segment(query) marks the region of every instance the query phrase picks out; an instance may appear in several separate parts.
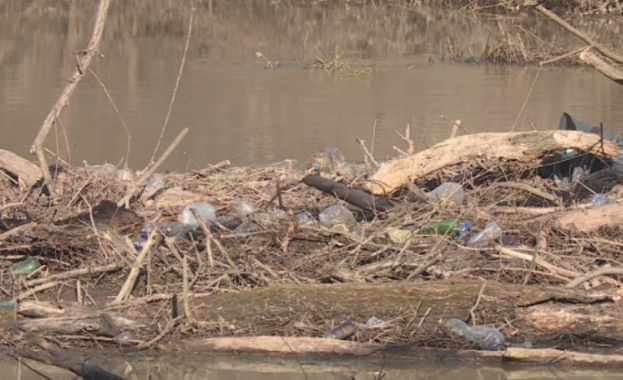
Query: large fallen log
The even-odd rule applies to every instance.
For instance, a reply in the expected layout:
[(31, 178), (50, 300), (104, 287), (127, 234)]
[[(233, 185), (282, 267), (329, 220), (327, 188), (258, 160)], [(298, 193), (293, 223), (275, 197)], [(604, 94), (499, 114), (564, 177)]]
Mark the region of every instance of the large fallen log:
[(41, 177), (41, 171), (35, 164), (9, 151), (0, 149), (0, 169), (10, 173), (17, 177), (19, 182), (22, 187), (32, 187)]
[[(425, 337), (440, 337), (440, 323), (450, 318), (467, 319), (482, 288), (482, 282), (470, 280), (445, 280), (433, 282), (408, 282), (385, 284), (290, 285), (219, 294), (195, 301), (210, 307), (197, 307), (197, 318), (201, 320), (214, 321), (224, 320), (260, 335), (274, 334), (303, 320), (316, 321), (323, 328), (348, 320), (361, 323), (374, 316), (384, 321), (394, 321), (390, 324), (400, 331), (400, 335), (417, 344)], [(623, 341), (623, 320), (623, 303), (615, 303), (610, 296), (592, 294), (582, 290), (539, 286), (520, 286), (512, 284), (492, 283), (485, 287), (477, 308), (477, 315), (485, 316), (486, 320), (478, 318), (477, 323), (497, 326), (508, 337), (513, 334), (512, 342), (530, 341), (541, 346), (548, 346), (553, 336), (567, 334)], [(513, 328), (508, 327), (507, 320), (513, 320)], [(419, 312), (413, 312), (416, 304)], [(414, 319), (418, 323), (408, 323)]]
[(531, 349), (510, 347), (503, 351), (487, 351), (444, 349), (437, 348), (350, 342), (321, 338), (261, 336), (257, 337), (240, 337), (202, 338), (186, 340), (181, 348), (195, 352), (232, 352), (267, 353), (285, 355), (339, 355), (362, 356), (382, 355), (386, 357), (406, 357), (410, 359), (445, 360), (491, 362), (514, 361), (552, 365), (557, 365), (613, 367), (623, 367), (623, 355), (607, 355), (567, 352), (554, 349)]
[(476, 158), (501, 159), (528, 162), (541, 157), (549, 152), (570, 148), (590, 153), (607, 158), (613, 158), (619, 156), (619, 149), (615, 142), (603, 141), (603, 152), (600, 136), (576, 131), (568, 131), (554, 130), (552, 131), (541, 131), (498, 133), (485, 133), (466, 135), (446, 140), (426, 150), (404, 158), (389, 161), (381, 166), (365, 185), (365, 189), (376, 195), (383, 195), (393, 192), (408, 183), (447, 166)]
[(595, 231), (604, 226), (618, 226), (623, 225), (623, 204), (616, 203), (584, 208), (580, 208), (557, 212), (540, 218), (542, 220), (549, 220), (553, 221), (557, 227), (563, 228), (585, 233)]
[(623, 71), (618, 67), (614, 66), (606, 61), (596, 54), (590, 51), (586, 50), (581, 53), (579, 57), (581, 61), (593, 67), (598, 71), (610, 79), (623, 86)]

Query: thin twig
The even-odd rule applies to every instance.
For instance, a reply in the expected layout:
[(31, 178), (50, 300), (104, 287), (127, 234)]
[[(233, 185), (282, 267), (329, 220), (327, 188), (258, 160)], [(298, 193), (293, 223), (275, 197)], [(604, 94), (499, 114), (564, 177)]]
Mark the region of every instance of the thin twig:
[(175, 101), (179, 85), (183, 72), (186, 60), (188, 50), (193, 28), (193, 22), (194, 14), (196, 7), (194, 1), (191, 1), (191, 10), (189, 19), (187, 36), (186, 40), (183, 54), (176, 82), (172, 96), (167, 113), (160, 135), (153, 153), (150, 159), (150, 162), (148, 166), (154, 165), (154, 159), (156, 155), (164, 135), (172, 110), (173, 105)]
[(149, 169), (145, 171), (141, 178), (133, 184), (131, 188), (127, 191), (125, 195), (117, 204), (118, 208), (124, 206), (129, 209), (129, 202), (135, 194), (148, 179), (153, 175), (160, 165), (164, 162), (188, 132), (189, 130), (188, 128), (184, 128), (176, 138), (158, 160), (157, 162), (151, 165)]
[(614, 268), (604, 267), (606, 268), (601, 268), (578, 277), (568, 282), (565, 286), (567, 288), (574, 288), (585, 282), (597, 277), (605, 275), (623, 275), (623, 268)]
[(143, 262), (148, 252), (151, 248), (155, 241), (155, 237), (158, 232), (155, 228), (150, 234), (148, 238), (147, 242), (142, 249), (135, 262), (128, 276), (119, 293), (112, 303), (118, 303), (127, 299), (128, 299), (133, 288), (141, 268)]
[(474, 313), (478, 306), (484, 292), (487, 283), (488, 282), (484, 281), (481, 287), (476, 300), (473, 307), (470, 310), (470, 316), (472, 324), (474, 327), (476, 324), (476, 320), (475, 315)]

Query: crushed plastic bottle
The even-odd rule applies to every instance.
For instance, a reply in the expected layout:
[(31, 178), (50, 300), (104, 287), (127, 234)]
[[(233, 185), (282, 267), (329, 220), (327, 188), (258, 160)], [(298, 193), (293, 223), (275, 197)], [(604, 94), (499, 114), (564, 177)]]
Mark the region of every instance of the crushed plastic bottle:
[(288, 220), (289, 216), (287, 212), (279, 209), (269, 213), (257, 213), (253, 214), (252, 220), (258, 224), (262, 226), (270, 226), (278, 223), (283, 220)]
[(5, 269), (5, 273), (16, 275), (23, 275), (28, 274), (33, 272), (40, 267), (39, 262), (35, 259), (30, 258), (21, 262), (11, 265), (9, 268)]
[(479, 247), (483, 247), (489, 245), (493, 241), (502, 237), (502, 231), (499, 225), (494, 221), (487, 223), (487, 224), (483, 230), (478, 233), (474, 235), (468, 240), (467, 245), (472, 246)]
[(464, 200), (464, 191), (461, 185), (456, 183), (450, 182), (442, 183), (442, 184), (429, 193), (429, 200), (434, 203), (439, 202), (450, 201), (459, 204), (463, 204)]
[(296, 216), (299, 222), (299, 225), (303, 226), (312, 227), (316, 226), (316, 222), (313, 218), (308, 212), (304, 211), (296, 214)]
[(331, 228), (337, 225), (343, 224), (350, 227), (355, 225), (356, 222), (350, 210), (343, 206), (339, 205), (333, 205), (328, 207), (323, 211), (319, 215), (319, 220), (322, 225), (328, 228)]
[(368, 320), (365, 325), (368, 326), (374, 326), (383, 323), (384, 321), (374, 316), (371, 316)]
[(247, 198), (240, 198), (234, 203), (233, 210), (236, 214), (241, 220), (245, 220), (252, 214), (256, 211), (255, 204)]
[(197, 228), (197, 225), (187, 225), (183, 223), (174, 221), (166, 221), (160, 222), (146, 223), (141, 231), (141, 237), (145, 239), (150, 235), (153, 230), (157, 229), (163, 236), (170, 237), (181, 237), (194, 230)]
[(132, 181), (133, 177), (133, 171), (130, 169), (118, 169), (117, 172), (117, 178), (121, 181)]
[(607, 197), (605, 194), (601, 193), (596, 193), (592, 198), (592, 200), (593, 204), (597, 206), (607, 204), (613, 204), (617, 202)]
[(204, 202), (198, 202), (187, 205), (182, 212), (180, 218), (180, 222), (187, 225), (198, 226), (198, 222), (190, 210), (194, 208), (203, 221), (209, 224), (216, 222), (216, 211), (215, 207), (208, 203)]
[(492, 327), (478, 326), (470, 327), (462, 321), (452, 318), (447, 321), (443, 326), (448, 333), (463, 337), (478, 347), (485, 350), (500, 350), (503, 346), (505, 342), (505, 337), (500, 331)]
[(162, 178), (156, 176), (148, 179), (146, 183), (145, 187), (141, 196), (141, 199), (146, 200), (150, 199), (154, 197), (158, 194), (165, 188), (165, 184)]

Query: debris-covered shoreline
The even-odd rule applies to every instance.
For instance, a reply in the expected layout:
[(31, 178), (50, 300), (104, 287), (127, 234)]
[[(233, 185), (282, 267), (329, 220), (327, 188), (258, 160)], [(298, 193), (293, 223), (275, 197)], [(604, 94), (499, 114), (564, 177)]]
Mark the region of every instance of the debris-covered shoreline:
[[(266, 166), (232, 167), (227, 161), (189, 173), (154, 173), (130, 200), (128, 209), (118, 205), (143, 174), (108, 166), (73, 168), (60, 164), (53, 172), (53, 192), (23, 174), (38, 170), (34, 164), (18, 158), (19, 165), (2, 164), (7, 177), (0, 186), (3, 203), (1, 217), (3, 345), (21, 349), (43, 344), (28, 337), (35, 333), (71, 348), (153, 350), (251, 349), (248, 343), (230, 340), (264, 336), (318, 338), (318, 351), (346, 353), (343, 348), (333, 352), (341, 340), (374, 345), (376, 353), (393, 346), (453, 350), (494, 350), (499, 358), (517, 349), (561, 349), (590, 354), (608, 354), (616, 362), (623, 337), (616, 326), (620, 321), (621, 229), (621, 175), (616, 169), (619, 151), (616, 141), (601, 140), (600, 134), (561, 130), (467, 135), (452, 138), (422, 152), (405, 152), (405, 156), (379, 163), (367, 152), (363, 164), (347, 164), (336, 148), (317, 152), (310, 162), (299, 164), (289, 161)], [(265, 341), (256, 350), (271, 350)], [(377, 180), (388, 172), (393, 180)], [(398, 172), (406, 167), (410, 171), (406, 177)]]

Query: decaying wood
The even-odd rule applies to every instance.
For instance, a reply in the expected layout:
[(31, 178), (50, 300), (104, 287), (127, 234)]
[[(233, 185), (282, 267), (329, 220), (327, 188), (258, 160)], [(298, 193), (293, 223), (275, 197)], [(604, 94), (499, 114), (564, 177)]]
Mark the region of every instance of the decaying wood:
[(46, 118), (31, 148), (31, 153), (36, 154), (39, 160), (40, 168), (47, 186), (51, 189), (52, 181), (43, 147), (46, 139), (52, 127), (65, 107), (69, 104), (71, 96), (77, 87), (90, 65), (93, 58), (100, 51), (98, 50), (103, 33), (110, 4), (110, 0), (100, 0), (94, 27), (90, 41), (87, 47), (86, 51), (80, 52), (76, 56), (78, 64), (72, 75), (57, 101)]
[(449, 165), (455, 164), (477, 158), (514, 160), (522, 162), (528, 162), (536, 159), (552, 151), (570, 148), (604, 157), (612, 158), (619, 156), (619, 149), (615, 142), (603, 141), (604, 152), (601, 151), (601, 145), (600, 136), (576, 131), (568, 131), (554, 130), (548, 131), (514, 132), (508, 133), (484, 133), (461, 136), (444, 141), (426, 150), (407, 157), (390, 161), (382, 165), (378, 171), (373, 175), (365, 185), (365, 189), (376, 195), (384, 195), (394, 191), (408, 183)]
[(591, 207), (558, 212), (544, 217), (553, 221), (559, 227), (565, 229), (572, 229), (576, 231), (585, 233), (595, 231), (604, 226), (619, 226), (623, 224), (623, 204), (614, 203)]
[(4, 353), (13, 357), (21, 357), (29, 359), (68, 370), (81, 377), (85, 380), (125, 380), (125, 378), (118, 376), (90, 363), (92, 357), (83, 356), (74, 352), (62, 350), (40, 337), (33, 334), (27, 334), (26, 339), (31, 343), (42, 349), (37, 351), (22, 349), (17, 349)]
[[(482, 281), (464, 280), (441, 280), (433, 283), (421, 281), (384, 284), (377, 284), (291, 285), (220, 294), (196, 301), (196, 318), (208, 321), (225, 320), (252, 330), (265, 318), (295, 322), (303, 316), (309, 320), (317, 319), (340, 321), (348, 320), (363, 323), (372, 315), (384, 321), (404, 320), (404, 311), (422, 303), (417, 309), (430, 311), (419, 329), (419, 333), (438, 331), (440, 321), (450, 318), (467, 319), (482, 287)], [(513, 331), (519, 330), (516, 340), (537, 340), (543, 337), (543, 331), (582, 335), (588, 332), (600, 336), (609, 336), (615, 339), (623, 339), (623, 329), (613, 330), (617, 323), (623, 327), (623, 305), (612, 302), (612, 298), (606, 295), (592, 294), (582, 290), (537, 286), (525, 286), (489, 282), (478, 305), (478, 314), (487, 316), (487, 323), (497, 327), (505, 326), (508, 320), (513, 320)], [(554, 318), (556, 307), (560, 315), (570, 316), (568, 324)], [(603, 318), (587, 318), (594, 313), (601, 314)], [(200, 307), (203, 302), (210, 307)], [(505, 334), (510, 331), (502, 330)]]
[(623, 85), (623, 70), (610, 64), (596, 54), (590, 51), (586, 50), (580, 54), (579, 58), (585, 63), (591, 66), (604, 75), (619, 84)]
[(41, 177), (41, 170), (33, 163), (9, 151), (0, 149), (0, 169), (15, 175), (17, 176), (21, 186), (29, 188), (33, 186)]
[(282, 354), (320, 354), (368, 356), (372, 355), (422, 357), (441, 359), (470, 360), (478, 359), (486, 361), (499, 361), (504, 354), (500, 352), (465, 350), (459, 350), (387, 345), (375, 343), (361, 343), (324, 338), (259, 336), (257, 337), (235, 337), (209, 338), (189, 340), (184, 343), (184, 348), (197, 352), (266, 352)]
[(514, 348), (508, 348), (504, 354), (504, 358), (510, 360), (515, 361), (544, 364), (576, 365), (581, 366), (606, 366), (623, 367), (623, 356), (619, 355), (606, 355), (590, 354), (556, 350), (557, 349), (536, 349)]
[(342, 184), (326, 178), (316, 175), (311, 175), (303, 178), (303, 183), (324, 192), (332, 195), (364, 210), (383, 212), (387, 211), (394, 207), (394, 205), (392, 201), (385, 197), (377, 196), (372, 195), (360, 189), (352, 189)]
[(42, 304), (33, 302), (29, 302), (18, 307), (18, 313), (25, 316), (36, 317), (36, 319), (32, 319), (18, 320), (17, 327), (22, 330), (28, 332), (47, 333), (74, 334), (86, 331), (94, 335), (101, 336), (115, 336), (124, 331), (140, 329), (146, 327), (145, 323), (128, 318), (120, 314), (109, 312), (104, 312), (76, 304), (66, 303), (57, 306), (47, 303)]

